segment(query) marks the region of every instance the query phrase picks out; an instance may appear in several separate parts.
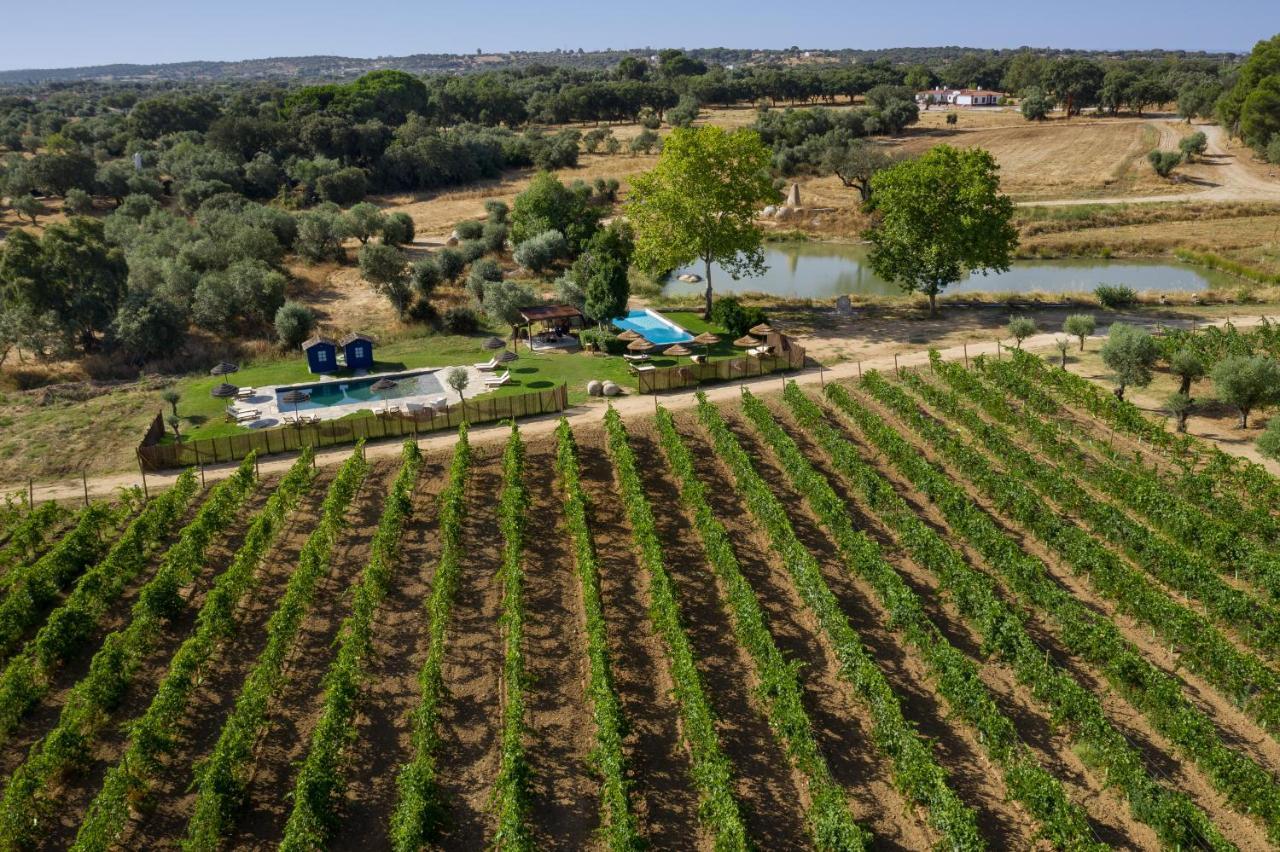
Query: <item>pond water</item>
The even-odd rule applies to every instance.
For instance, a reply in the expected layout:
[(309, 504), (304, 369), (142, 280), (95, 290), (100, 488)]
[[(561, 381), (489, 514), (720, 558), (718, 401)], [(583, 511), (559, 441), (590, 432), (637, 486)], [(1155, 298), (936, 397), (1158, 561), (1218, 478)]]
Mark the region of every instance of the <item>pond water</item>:
[[(1091, 292), (1099, 283), (1124, 284), (1136, 290), (1201, 291), (1214, 286), (1230, 286), (1233, 279), (1226, 274), (1185, 264), (1156, 260), (1067, 259), (1015, 261), (1008, 272), (988, 275), (974, 275), (945, 289), (946, 294), (985, 292)], [(768, 268), (763, 276), (735, 281), (713, 263), (712, 283), (716, 293), (757, 292), (791, 298), (829, 298), (839, 295), (902, 295), (901, 288), (878, 277), (866, 263), (867, 249), (864, 245), (812, 242), (765, 244), (765, 261)], [(701, 294), (705, 284), (685, 284), (675, 279), (682, 273), (704, 274), (700, 263), (673, 271), (665, 283), (664, 295)]]

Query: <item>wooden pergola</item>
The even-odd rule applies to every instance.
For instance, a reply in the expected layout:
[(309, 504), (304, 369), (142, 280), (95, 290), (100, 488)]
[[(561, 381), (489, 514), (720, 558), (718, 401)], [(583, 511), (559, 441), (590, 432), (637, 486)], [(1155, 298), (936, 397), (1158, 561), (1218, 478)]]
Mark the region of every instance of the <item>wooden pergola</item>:
[(580, 329), (585, 327), (585, 318), (581, 311), (571, 305), (562, 304), (523, 307), (518, 310), (522, 320), (521, 326), (526, 328), (526, 336), (531, 350), (533, 349), (532, 330), (532, 324), (541, 322), (544, 326), (554, 323), (558, 326), (562, 324), (569, 329), (576, 327)]

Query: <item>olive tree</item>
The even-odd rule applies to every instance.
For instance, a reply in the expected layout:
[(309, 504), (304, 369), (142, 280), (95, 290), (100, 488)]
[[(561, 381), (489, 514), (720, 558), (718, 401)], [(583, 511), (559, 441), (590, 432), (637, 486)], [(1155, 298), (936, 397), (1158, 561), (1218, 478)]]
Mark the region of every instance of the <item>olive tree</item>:
[(1272, 417), (1268, 422), (1266, 427), (1255, 443), (1257, 448), (1262, 455), (1273, 460), (1280, 461), (1280, 417)]
[(1096, 321), (1094, 316), (1087, 314), (1073, 314), (1066, 317), (1063, 324), (1063, 330), (1067, 335), (1077, 338), (1079, 342), (1080, 352), (1084, 351), (1086, 338), (1092, 335), (1096, 329)]
[(362, 202), (351, 207), (342, 217), (341, 223), (343, 232), (346, 236), (356, 238), (363, 245), (367, 244), (370, 238), (382, 232), (387, 220), (381, 209), (372, 203)]
[(29, 194), (22, 194), (11, 199), (10, 205), (15, 212), (21, 216), (29, 218), (34, 227), (37, 223), (37, 216), (45, 214), (45, 209), (39, 200)]
[(523, 320), (519, 309), (537, 304), (539, 300), (536, 292), (527, 284), (510, 280), (484, 281), (483, 288), (483, 309), (493, 323), (511, 327), (513, 341)]
[(362, 276), (371, 283), (378, 292), (387, 297), (400, 315), (404, 315), (412, 299), (413, 291), (408, 278), (408, 268), (404, 257), (400, 250), (392, 246), (377, 244), (367, 244), (360, 249), (358, 261)]
[(381, 230), (381, 239), (384, 244), (395, 246), (412, 244), (415, 234), (415, 226), (411, 217), (402, 211), (396, 211), (386, 217)]
[(1007, 331), (1009, 335), (1015, 339), (1015, 346), (1020, 349), (1023, 341), (1036, 333), (1038, 327), (1034, 319), (1026, 316), (1016, 316), (1011, 318), (1007, 326)]
[(1154, 150), (1148, 153), (1148, 161), (1156, 173), (1161, 177), (1167, 178), (1182, 161), (1183, 157), (1182, 153), (1177, 151), (1168, 151)]
[(1179, 378), (1180, 382), (1178, 393), (1189, 396), (1192, 384), (1205, 376), (1207, 371), (1206, 365), (1198, 354), (1189, 348), (1183, 348), (1174, 353), (1169, 359), (1170, 371)]
[(1145, 329), (1122, 323), (1114, 323), (1101, 350), (1102, 359), (1108, 368), (1114, 373), (1116, 385), (1115, 396), (1122, 400), (1127, 387), (1145, 387), (1152, 381), (1152, 368), (1158, 356), (1158, 349), (1155, 341)]
[(1165, 408), (1176, 420), (1176, 432), (1185, 433), (1187, 420), (1194, 407), (1193, 401), (1189, 395), (1183, 392), (1175, 392), (1166, 399)]
[(283, 350), (296, 350), (308, 339), (316, 327), (317, 319), (311, 308), (298, 302), (286, 301), (277, 311), (273, 321), (277, 340)]
[(1070, 339), (1065, 337), (1059, 337), (1055, 339), (1055, 346), (1058, 350), (1060, 354), (1060, 365), (1062, 369), (1066, 369), (1068, 354), (1071, 344)]
[(1249, 356), (1237, 355), (1225, 358), (1214, 367), (1211, 374), (1217, 397), (1223, 402), (1237, 409), (1239, 413), (1239, 428), (1247, 428), (1249, 415), (1254, 409), (1271, 405), (1280, 400), (1280, 364), (1264, 355)]
[(453, 367), (447, 374), (446, 379), (447, 383), (454, 391), (458, 393), (460, 402), (464, 401), (464, 392), (469, 384), (469, 375), (466, 367)]

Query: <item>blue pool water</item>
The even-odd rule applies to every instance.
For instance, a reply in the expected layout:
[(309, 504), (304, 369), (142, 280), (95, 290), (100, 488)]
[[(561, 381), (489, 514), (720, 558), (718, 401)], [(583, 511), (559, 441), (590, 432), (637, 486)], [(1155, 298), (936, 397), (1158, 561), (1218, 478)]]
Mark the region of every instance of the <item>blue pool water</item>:
[(660, 345), (689, 342), (695, 337), (678, 325), (654, 311), (647, 309), (636, 309), (628, 312), (625, 317), (616, 318), (611, 321), (614, 326), (636, 332), (652, 343)]
[[(277, 404), (282, 412), (303, 411), (339, 405), (356, 404), (365, 404), (372, 407), (383, 401), (418, 395), (437, 395), (444, 392), (441, 383), (435, 372), (423, 372), (324, 382), (276, 390)], [(310, 400), (296, 405), (282, 401), (283, 394), (295, 389), (310, 393)], [(382, 378), (388, 378), (397, 383), (395, 388), (379, 393), (371, 390), (371, 386)]]

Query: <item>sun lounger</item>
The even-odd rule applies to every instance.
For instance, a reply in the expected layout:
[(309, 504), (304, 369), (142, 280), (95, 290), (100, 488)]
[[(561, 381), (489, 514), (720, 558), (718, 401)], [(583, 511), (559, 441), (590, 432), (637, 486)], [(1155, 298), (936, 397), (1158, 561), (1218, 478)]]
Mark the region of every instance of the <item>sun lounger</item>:
[(623, 358), (629, 362), (634, 363), (641, 363), (649, 360), (650, 356), (646, 354), (624, 354)]
[(691, 358), (692, 363), (699, 366), (707, 364), (707, 355), (692, 355)]
[(242, 423), (254, 421), (259, 419), (261, 415), (257, 410), (236, 415), (235, 419), (237, 423)]
[(251, 398), (255, 395), (255, 389), (250, 387), (248, 388), (241, 388), (236, 395), (236, 399), (241, 400), (245, 400)]
[(508, 371), (499, 375), (485, 379), (486, 386), (490, 388), (495, 388), (500, 387), (510, 382), (510, 372)]
[(475, 368), (481, 371), (492, 371), (497, 369), (500, 365), (500, 361), (496, 356), (488, 362), (478, 363), (472, 364)]

